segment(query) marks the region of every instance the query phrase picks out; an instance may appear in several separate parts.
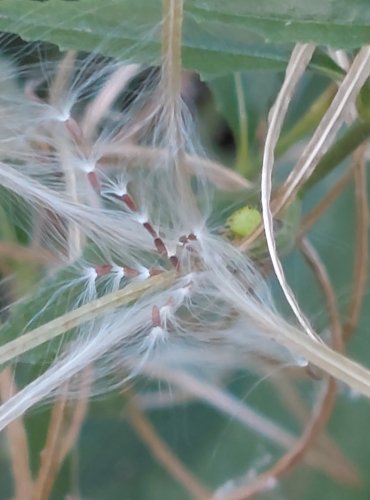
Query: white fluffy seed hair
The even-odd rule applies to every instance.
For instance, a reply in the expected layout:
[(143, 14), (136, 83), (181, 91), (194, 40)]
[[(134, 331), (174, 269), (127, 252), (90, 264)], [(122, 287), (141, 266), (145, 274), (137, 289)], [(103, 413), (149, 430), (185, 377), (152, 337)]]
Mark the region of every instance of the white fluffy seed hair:
[[(10, 308), (9, 330), (23, 303), (31, 302), (35, 309), (19, 331), (12, 331), (14, 340), (0, 347), (0, 362), (14, 362), (22, 356), (45, 362), (48, 368), (0, 407), (0, 430), (34, 405), (61, 392), (75, 398), (78, 392), (78, 373), (91, 366), (94, 376), (93, 393), (103, 393), (119, 386), (141, 373), (167, 367), (207, 375), (247, 367), (250, 357), (301, 366), (311, 362), (365, 394), (370, 394), (366, 371), (332, 351), (280, 317), (275, 309), (266, 284), (248, 257), (212, 231), (208, 224), (212, 208), (213, 179), (224, 176), (226, 183), (230, 180), (227, 174), (203, 157), (192, 133), (191, 117), (182, 100), (181, 42), (182, 2), (169, 0), (164, 3), (162, 30), (162, 59), (151, 67), (88, 57), (69, 52), (59, 62), (19, 69), (3, 60), (0, 105), (0, 113), (6, 117), (0, 124), (0, 181), (2, 197), (13, 211), (23, 205), (21, 225), (29, 232), (31, 241), (47, 248), (53, 258), (45, 281), (40, 284), (41, 304), (26, 297)], [(123, 112), (119, 107), (119, 100), (126, 100)], [(15, 83), (21, 73), (22, 84)]]

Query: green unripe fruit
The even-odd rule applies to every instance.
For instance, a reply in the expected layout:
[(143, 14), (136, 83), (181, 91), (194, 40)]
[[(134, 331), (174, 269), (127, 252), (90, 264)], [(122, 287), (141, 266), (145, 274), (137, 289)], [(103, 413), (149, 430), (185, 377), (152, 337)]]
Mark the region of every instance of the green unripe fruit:
[(232, 236), (237, 238), (241, 237), (245, 237), (253, 233), (253, 232), (260, 224), (262, 220), (261, 213), (255, 208), (246, 206), (237, 210), (227, 219), (226, 224), (226, 228), (230, 231)]

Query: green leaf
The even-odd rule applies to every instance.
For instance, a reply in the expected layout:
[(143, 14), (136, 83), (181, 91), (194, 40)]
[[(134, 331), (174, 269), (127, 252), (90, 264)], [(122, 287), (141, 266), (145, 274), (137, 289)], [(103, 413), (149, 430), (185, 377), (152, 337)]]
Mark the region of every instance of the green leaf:
[[(293, 0), (276, 4), (276, 0), (235, 0), (228, 2), (220, 1), (186, 0), (183, 42), (183, 55), (185, 67), (199, 71), (205, 78), (249, 68), (284, 69), (289, 53), (287, 45), (300, 41), (346, 48), (354, 48), (370, 41), (370, 12), (364, 0), (349, 2), (342, 0), (327, 2), (316, 0), (309, 2)], [(0, 29), (7, 32), (16, 33), (26, 40), (40, 40), (56, 44), (62, 49), (76, 49), (90, 52), (94, 50), (106, 55), (123, 58), (129, 57), (136, 61), (151, 62), (159, 57), (160, 43), (161, 0), (110, 0), (106, 3), (99, 0), (49, 0), (42, 2), (31, 0), (2, 0), (0, 4)], [(328, 60), (319, 62), (324, 70)]]
[[(255, 162), (260, 166), (259, 155), (261, 145), (258, 140), (258, 127), (265, 119), (267, 113), (281, 84), (282, 78), (281, 74), (271, 71), (259, 72), (245, 71), (237, 74), (231, 74), (212, 79), (208, 84), (211, 91), (217, 108), (230, 127), (237, 147), (236, 169), (243, 175), (250, 177), (255, 173), (252, 168)], [(246, 126), (247, 130), (243, 130), (243, 116)], [(243, 144), (246, 144), (245, 151), (243, 153)], [(237, 88), (238, 82), (240, 89)]]
[(206, 23), (208, 31), (211, 26), (227, 32), (241, 30), (245, 33), (259, 37), (261, 41), (272, 43), (310, 42), (320, 45), (328, 45), (338, 48), (355, 48), (369, 42), (370, 38), (369, 26), (370, 22), (370, 12), (367, 0), (354, 0), (350, 2), (346, 0), (312, 0), (308, 2), (303, 0), (286, 0), (282, 1), (272, 0), (235, 0), (228, 2), (221, 0), (206, 1), (202, 0), (186, 0), (186, 7), (199, 24)]

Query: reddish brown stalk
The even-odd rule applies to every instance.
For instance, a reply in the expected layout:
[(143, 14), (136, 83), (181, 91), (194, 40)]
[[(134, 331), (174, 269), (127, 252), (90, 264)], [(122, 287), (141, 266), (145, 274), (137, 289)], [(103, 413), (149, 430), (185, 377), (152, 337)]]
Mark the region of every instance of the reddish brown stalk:
[(335, 293), (330, 278), (324, 265), (320, 257), (313, 246), (309, 242), (306, 238), (303, 238), (300, 243), (300, 247), (303, 254), (317, 279), (320, 286), (323, 292), (325, 300), (331, 327), (332, 346), (336, 351), (343, 352), (344, 348), (342, 336), (342, 328)]
[[(26, 431), (22, 418), (18, 418), (8, 425), (5, 430), (9, 451), (11, 465), (11, 469), (14, 483), (14, 500), (29, 500), (33, 486), (31, 473), (30, 469), (28, 443)], [(0, 395), (3, 402), (16, 394), (17, 390), (14, 380), (14, 376), (10, 368), (6, 368), (1, 372), (0, 379)]]
[(92, 371), (91, 367), (87, 367), (81, 374), (81, 380), (78, 398), (75, 405), (74, 409), (68, 428), (64, 434), (60, 445), (59, 462), (59, 466), (62, 464), (66, 457), (76, 444), (78, 437), (88, 409), (89, 401), (89, 392), (92, 379)]
[[(292, 377), (280, 375), (271, 379), (271, 381), (279, 392), (279, 396), (282, 400), (283, 404), (286, 408), (295, 418), (300, 425), (304, 426), (309, 417), (309, 409), (293, 383)], [(339, 468), (342, 471), (352, 472), (352, 479), (349, 483), (353, 486), (360, 485), (360, 480), (355, 467), (344, 454), (336, 442), (327, 434), (323, 433), (320, 438), (315, 447), (315, 451), (326, 457), (326, 460), (336, 464), (339, 473)]]
[(46, 441), (45, 445), (41, 453), (41, 459), (38, 474), (36, 479), (32, 496), (32, 500), (48, 500), (58, 471), (59, 469), (59, 463), (61, 440), (63, 438), (65, 417), (67, 402), (66, 398), (62, 397), (54, 404), (51, 415), (48, 430)]
[(359, 148), (354, 155), (355, 175), (356, 217), (356, 232), (353, 279), (352, 289), (353, 291), (351, 298), (345, 323), (343, 327), (343, 335), (346, 340), (353, 334), (357, 326), (360, 317), (361, 309), (368, 279), (369, 243), (368, 231), (369, 229), (369, 210), (367, 188), (367, 177), (365, 156), (367, 147), (367, 143)]
[[(255, 480), (244, 486), (234, 489), (231, 493), (224, 496), (222, 500), (246, 500), (252, 498), (257, 494), (271, 487), (279, 479), (284, 476), (300, 463), (304, 456), (313, 445), (325, 427), (332, 412), (334, 406), (336, 395), (336, 383), (333, 378), (329, 378), (327, 382), (321, 397), (314, 410), (310, 421), (306, 427), (301, 437), (291, 449), (268, 470), (259, 475)], [(340, 318), (336, 303), (336, 297), (326, 270), (320, 258), (314, 249), (307, 240), (302, 240), (301, 245), (301, 249), (305, 257), (317, 278), (325, 296), (326, 304), (331, 324), (332, 341), (333, 347), (337, 350), (342, 350), (343, 345)]]
[(25, 247), (18, 244), (6, 241), (0, 241), (0, 258), (2, 258), (36, 264), (49, 265), (47, 264), (55, 263), (55, 257), (45, 249), (38, 247)]
[(75, 444), (87, 411), (89, 390), (91, 379), (91, 368), (87, 368), (81, 375), (81, 379), (79, 397), (69, 424), (67, 428), (67, 399), (63, 396), (54, 404), (51, 415), (45, 446), (41, 453), (41, 461), (31, 500), (45, 500), (49, 499), (59, 469), (64, 460)]
[(144, 224), (143, 222), (143, 227), (147, 230), (152, 237), (155, 238), (157, 237), (157, 233), (156, 232), (152, 226), (149, 222), (145, 222)]
[(209, 498), (210, 494), (206, 487), (202, 485), (184, 465), (170, 449), (159, 436), (150, 422), (143, 413), (137, 407), (132, 404), (128, 411), (130, 422), (140, 438), (149, 449), (152, 454), (164, 467), (171, 476), (190, 494), (192, 498), (199, 499)]
[[(257, 435), (261, 435), (266, 439), (286, 449), (293, 447), (297, 438), (285, 429), (262, 414), (254, 410), (241, 402), (235, 397), (227, 392), (224, 388), (220, 388), (210, 383), (178, 370), (165, 370), (162, 366), (160, 373), (156, 367), (155, 373), (156, 377), (172, 385), (175, 385), (187, 394), (189, 394), (195, 397), (219, 411), (226, 416), (240, 423), (247, 428), (252, 429)], [(322, 472), (327, 474), (335, 481), (341, 484), (349, 484), (353, 485), (358, 484), (358, 477), (352, 468), (343, 467), (341, 463), (334, 462), (320, 451), (311, 448), (304, 457), (304, 461), (310, 466)], [(151, 370), (146, 373), (151, 374)]]
[(316, 223), (329, 207), (338, 197), (342, 192), (354, 175), (355, 167), (357, 167), (353, 163), (325, 195), (321, 201), (315, 205), (313, 209), (305, 215), (302, 222), (299, 236), (303, 237), (302, 236)]
[(134, 200), (130, 195), (126, 193), (127, 194), (122, 195), (122, 200), (126, 205), (132, 212), (137, 212), (138, 210), (138, 208)]

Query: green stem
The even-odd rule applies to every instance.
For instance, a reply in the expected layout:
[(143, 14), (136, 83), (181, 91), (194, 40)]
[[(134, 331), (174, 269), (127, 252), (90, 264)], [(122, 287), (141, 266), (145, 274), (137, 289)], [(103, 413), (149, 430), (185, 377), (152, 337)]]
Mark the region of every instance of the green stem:
[(302, 196), (308, 191), (317, 183), (325, 177), (339, 164), (349, 155), (357, 149), (370, 135), (370, 121), (363, 121), (358, 120), (352, 124), (346, 132), (326, 153), (319, 162), (312, 176), (307, 181), (301, 189), (299, 194)]
[(236, 94), (238, 106), (239, 124), (239, 136), (237, 156), (236, 165), (236, 170), (243, 176), (247, 176), (248, 172), (248, 122), (246, 110), (246, 106), (245, 99), (242, 82), (241, 75), (240, 73), (235, 73), (234, 77), (236, 90)]
[(284, 134), (282, 135), (277, 144), (275, 152), (276, 157), (282, 156), (292, 145), (296, 143), (315, 128), (327, 110), (335, 94), (336, 86), (332, 85), (324, 91), (312, 104), (300, 120)]

